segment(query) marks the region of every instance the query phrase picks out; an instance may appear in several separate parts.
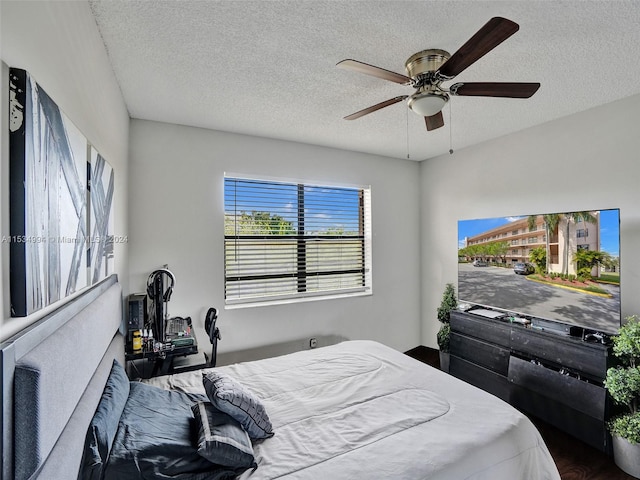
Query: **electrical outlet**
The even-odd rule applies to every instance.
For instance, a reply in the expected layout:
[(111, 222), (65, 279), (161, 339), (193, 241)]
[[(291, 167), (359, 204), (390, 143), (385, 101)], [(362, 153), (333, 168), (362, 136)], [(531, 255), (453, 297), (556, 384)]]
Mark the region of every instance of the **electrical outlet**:
[(309, 342), (309, 345), (311, 349), (313, 349), (317, 347), (317, 339), (315, 338), (311, 338)]

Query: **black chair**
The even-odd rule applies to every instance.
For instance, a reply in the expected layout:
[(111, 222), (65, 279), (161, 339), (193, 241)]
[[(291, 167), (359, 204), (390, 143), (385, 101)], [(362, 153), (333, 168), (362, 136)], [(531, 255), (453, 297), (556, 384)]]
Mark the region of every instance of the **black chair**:
[(217, 358), (217, 344), (218, 340), (221, 340), (221, 335), (219, 330), (216, 326), (217, 316), (217, 309), (212, 307), (207, 312), (205, 319), (205, 329), (212, 345), (212, 349), (210, 357), (205, 352), (205, 356), (207, 367), (215, 367)]
[(216, 327), (217, 313), (217, 309), (212, 307), (208, 309), (205, 319), (205, 330), (212, 344), (212, 350), (210, 356), (207, 352), (203, 352), (205, 364), (199, 363), (194, 364), (189, 361), (190, 359), (186, 357), (179, 357), (174, 359), (170, 373), (177, 373), (198, 370), (202, 368), (211, 368), (216, 366), (217, 354), (217, 342), (221, 339), (220, 330)]

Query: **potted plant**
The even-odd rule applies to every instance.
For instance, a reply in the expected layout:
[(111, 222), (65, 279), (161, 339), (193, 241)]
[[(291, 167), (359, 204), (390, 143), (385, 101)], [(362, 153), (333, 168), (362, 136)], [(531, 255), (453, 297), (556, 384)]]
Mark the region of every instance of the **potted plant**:
[(620, 365), (608, 369), (604, 385), (615, 403), (625, 407), (626, 412), (616, 416), (609, 422), (609, 428), (612, 435), (614, 458), (615, 463), (625, 472), (635, 477), (640, 477), (640, 329), (640, 319), (636, 314), (626, 318), (626, 323), (621, 327), (617, 336), (613, 337), (613, 353), (620, 361)]
[(441, 303), (437, 310), (437, 318), (442, 324), (437, 334), (437, 341), (439, 349), (440, 365), (441, 370), (448, 372), (449, 370), (449, 361), (450, 313), (453, 310), (457, 307), (457, 300), (454, 287), (452, 283), (448, 283), (445, 288)]

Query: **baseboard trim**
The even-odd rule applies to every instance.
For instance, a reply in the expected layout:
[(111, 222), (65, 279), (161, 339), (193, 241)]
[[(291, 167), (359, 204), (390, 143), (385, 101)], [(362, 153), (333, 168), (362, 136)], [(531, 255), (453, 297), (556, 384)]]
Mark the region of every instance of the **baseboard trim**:
[[(285, 342), (236, 351), (226, 352), (218, 352), (216, 365), (221, 366), (275, 357), (304, 350), (336, 344), (346, 340), (346, 337), (335, 335), (318, 335), (306, 338)], [(311, 345), (312, 338), (314, 340), (313, 347)]]

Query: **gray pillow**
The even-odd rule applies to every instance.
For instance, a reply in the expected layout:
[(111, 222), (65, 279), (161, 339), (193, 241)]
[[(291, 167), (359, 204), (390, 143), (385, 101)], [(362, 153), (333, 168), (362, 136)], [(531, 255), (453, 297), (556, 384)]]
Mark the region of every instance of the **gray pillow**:
[(114, 359), (111, 371), (104, 388), (102, 396), (87, 431), (82, 461), (80, 467), (78, 478), (84, 480), (101, 480), (118, 427), (119, 421), (129, 395), (130, 387), (130, 382), (123, 367)]
[(203, 384), (207, 395), (212, 404), (219, 410), (231, 416), (240, 423), (252, 439), (261, 439), (273, 436), (273, 427), (261, 400), (236, 381), (227, 375), (214, 370), (207, 373), (203, 372)]
[(191, 407), (195, 418), (198, 431), (198, 439), (197, 448), (198, 454), (215, 464), (240, 469), (257, 468), (251, 441), (247, 433), (238, 422), (228, 415), (216, 409), (211, 403), (199, 401)]

